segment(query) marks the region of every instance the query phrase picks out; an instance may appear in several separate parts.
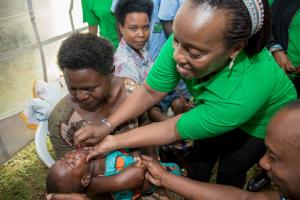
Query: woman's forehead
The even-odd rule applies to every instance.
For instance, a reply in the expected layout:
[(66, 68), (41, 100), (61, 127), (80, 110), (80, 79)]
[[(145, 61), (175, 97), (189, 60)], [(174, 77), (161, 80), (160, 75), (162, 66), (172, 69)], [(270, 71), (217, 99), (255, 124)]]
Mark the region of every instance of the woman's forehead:
[(209, 7), (209, 8), (206, 7), (202, 8), (201, 5), (197, 8), (191, 8), (188, 4), (184, 4), (176, 16), (174, 21), (173, 28), (175, 37), (180, 41), (178, 42), (183, 42), (193, 44), (199, 43), (199, 45), (204, 46), (210, 46), (213, 44), (223, 44), (225, 28), (226, 26), (226, 20), (229, 18), (225, 16), (226, 11), (214, 8)]
[(196, 7), (188, 1), (181, 6), (176, 15), (174, 20), (174, 24), (181, 25), (182, 22), (184, 22), (184, 24), (191, 24), (194, 26), (200, 26), (207, 23), (213, 18), (216, 13), (216, 8), (212, 8), (212, 7), (206, 4), (203, 4), (199, 5)]

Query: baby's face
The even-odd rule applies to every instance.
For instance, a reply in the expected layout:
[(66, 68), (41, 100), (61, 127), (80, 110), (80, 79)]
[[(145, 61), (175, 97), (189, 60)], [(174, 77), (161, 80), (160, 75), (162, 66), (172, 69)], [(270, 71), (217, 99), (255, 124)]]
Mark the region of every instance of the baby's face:
[(56, 165), (60, 166), (59, 167), (58, 171), (59, 170), (58, 174), (64, 177), (69, 178), (75, 180), (81, 180), (82, 177), (89, 171), (90, 163), (86, 162), (87, 152), (82, 150), (74, 150), (65, 154), (62, 158), (57, 161), (56, 160)]
[(71, 184), (77, 187), (82, 184), (81, 183), (81, 179), (85, 176), (84, 175), (89, 172), (90, 163), (86, 163), (87, 152), (82, 150), (74, 150), (67, 153), (60, 159), (55, 162), (54, 167), (55, 173), (61, 183), (61, 186), (65, 188), (67, 184), (69, 186), (68, 187), (72, 188)]

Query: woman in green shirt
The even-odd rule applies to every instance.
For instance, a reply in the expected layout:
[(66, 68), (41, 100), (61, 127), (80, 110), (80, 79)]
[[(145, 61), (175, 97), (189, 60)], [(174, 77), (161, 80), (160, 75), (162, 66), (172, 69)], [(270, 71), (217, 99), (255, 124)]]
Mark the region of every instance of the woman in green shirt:
[(117, 27), (116, 19), (111, 9), (112, 4), (112, 0), (81, 0), (82, 6), (83, 22), (87, 22), (88, 24), (89, 32), (94, 33), (92, 34), (97, 34), (98, 30), (98, 25), (99, 27), (99, 35), (110, 41), (115, 49), (117, 49), (119, 43), (119, 39)]
[(156, 123), (115, 136), (108, 136), (94, 149), (89, 158), (104, 154), (115, 149), (130, 147), (136, 147), (167, 144), (180, 140), (190, 139), (195, 140), (195, 144), (192, 155), (192, 161), (189, 165), (189, 176), (196, 180), (208, 181), (211, 170), (219, 157), (219, 165), (217, 183), (226, 184), (242, 187), (244, 183), (246, 171), (259, 160), (265, 151), (264, 140), (266, 126), (271, 116), (284, 105), (296, 98), (296, 92), (290, 80), (278, 66), (268, 51), (264, 49), (269, 35), (269, 15), (267, 2), (263, 0), (187, 0), (180, 8), (174, 21), (174, 36), (170, 37), (161, 52), (144, 84), (139, 88), (101, 125), (89, 125), (77, 131), (74, 138), (76, 144), (90, 145), (98, 142), (123, 122), (140, 114), (155, 104), (177, 85), (180, 78), (184, 79), (190, 92), (194, 98), (195, 108), (183, 114), (174, 117), (162, 122)]

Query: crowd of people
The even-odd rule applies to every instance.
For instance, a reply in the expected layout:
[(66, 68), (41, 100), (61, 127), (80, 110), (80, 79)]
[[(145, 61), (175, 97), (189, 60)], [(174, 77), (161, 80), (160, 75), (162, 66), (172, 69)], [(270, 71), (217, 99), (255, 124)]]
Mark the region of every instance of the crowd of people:
[[(157, 193), (157, 188), (164, 188), (171, 193), (170, 199), (288, 199), (295, 200), (300, 199), (300, 146), (299, 137), (300, 104), (297, 98), (299, 94), (300, 60), (299, 35), (300, 20), (299, 16), (300, 0), (171, 0), (114, 0), (104, 1), (82, 0), (83, 18), (88, 24), (90, 33), (78, 33), (64, 40), (58, 52), (58, 64), (63, 73), (69, 92), (56, 106), (49, 117), (49, 134), (58, 161), (49, 169), (46, 183), (47, 191), (47, 199), (93, 199), (111, 192), (106, 198), (121, 199), (136, 199), (142, 196)], [(247, 171), (258, 162), (278, 188), (276, 191), (254, 193), (244, 190)], [(165, 163), (161, 145), (183, 144), (178, 151), (186, 151), (185, 158)], [(217, 165), (216, 184), (209, 183), (213, 167)], [(180, 168), (184, 166), (188, 172), (182, 176)], [(192, 141), (188, 148), (184, 148), (184, 141)], [(163, 194), (157, 194), (163, 199)], [(174, 163), (180, 161), (179, 166)]]

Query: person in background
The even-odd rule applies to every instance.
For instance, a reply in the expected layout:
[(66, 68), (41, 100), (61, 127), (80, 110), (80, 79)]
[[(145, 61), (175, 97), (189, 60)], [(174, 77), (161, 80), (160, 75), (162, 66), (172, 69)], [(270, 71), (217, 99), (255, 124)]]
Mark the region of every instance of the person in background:
[(92, 142), (102, 142), (95, 146), (89, 157), (90, 159), (116, 149), (169, 144), (176, 141), (189, 139), (194, 140), (192, 160), (189, 164), (189, 176), (193, 179), (204, 181), (209, 181), (211, 170), (218, 159), (217, 183), (231, 185), (243, 188), (245, 181), (246, 173), (251, 166), (258, 162), (265, 152), (264, 140), (266, 132), (266, 127), (271, 117), (286, 104), (296, 99), (296, 92), (294, 86), (265, 48), (270, 33), (268, 3), (264, 0), (202, 0), (187, 0), (182, 5), (176, 15), (173, 26), (174, 35), (168, 39), (142, 87), (137, 88), (107, 120), (112, 127), (116, 127), (121, 123), (142, 113), (161, 100), (167, 93), (175, 88), (181, 78), (184, 79), (191, 94), (194, 98), (195, 107), (189, 111), (161, 122), (154, 123), (114, 136), (108, 135), (111, 131), (102, 127), (91, 127), (87, 125), (75, 133), (75, 144), (87, 145)]
[(116, 20), (114, 15), (111, 11), (112, 0), (81, 0), (82, 5), (83, 21), (88, 23), (89, 32), (94, 33), (92, 34), (97, 34), (99, 27), (99, 35), (109, 40), (113, 45), (113, 46), (115, 50), (118, 46), (119, 40), (117, 27)]
[(300, 33), (300, 0), (268, 0), (271, 6), (272, 14), (272, 27), (271, 36), (269, 41), (267, 47), (272, 54), (275, 59), (283, 70), (289, 75), (295, 86), (299, 97), (300, 97)]
[(161, 3), (161, 4), (158, 15), (159, 18), (162, 22), (164, 31), (168, 38), (173, 32), (172, 28), (173, 26), (173, 22), (176, 14), (178, 10), (185, 0), (163, 0)]
[[(150, 24), (150, 34), (148, 42), (146, 45), (146, 49), (147, 49), (151, 56), (152, 60), (156, 60), (161, 48), (164, 44), (166, 40), (166, 36), (163, 30), (162, 24), (159, 18), (158, 19), (158, 14), (161, 2), (161, 0), (152, 0), (153, 4), (153, 10), (151, 15)], [(111, 10), (114, 14), (115, 12), (116, 6), (119, 0), (113, 0)]]
[(162, 47), (166, 41), (167, 38), (163, 29), (161, 20), (158, 18), (158, 14), (162, 0), (152, 0), (154, 5), (152, 15), (152, 17), (150, 21), (150, 32), (149, 41), (147, 45), (147, 48), (153, 60), (155, 61)]
[(116, 6), (115, 13), (120, 31), (122, 35), (119, 45), (114, 55), (115, 75), (121, 77), (126, 77), (131, 79), (135, 81), (139, 84), (143, 83), (149, 71), (153, 64), (151, 57), (145, 46), (149, 38), (150, 30), (150, 21), (153, 8), (153, 4), (151, 0), (139, 1), (141, 0), (123, 0), (118, 2)]
[[(288, 75), (294, 83), (295, 87), (297, 91), (298, 99), (300, 96), (300, 31), (300, 0), (268, 0), (272, 13), (272, 28), (270, 37), (269, 41), (266, 46), (272, 54), (275, 59), (279, 65)], [(270, 179), (264, 171), (263, 171), (251, 179), (247, 185), (247, 190), (252, 191), (261, 191), (264, 187), (270, 183)]]

